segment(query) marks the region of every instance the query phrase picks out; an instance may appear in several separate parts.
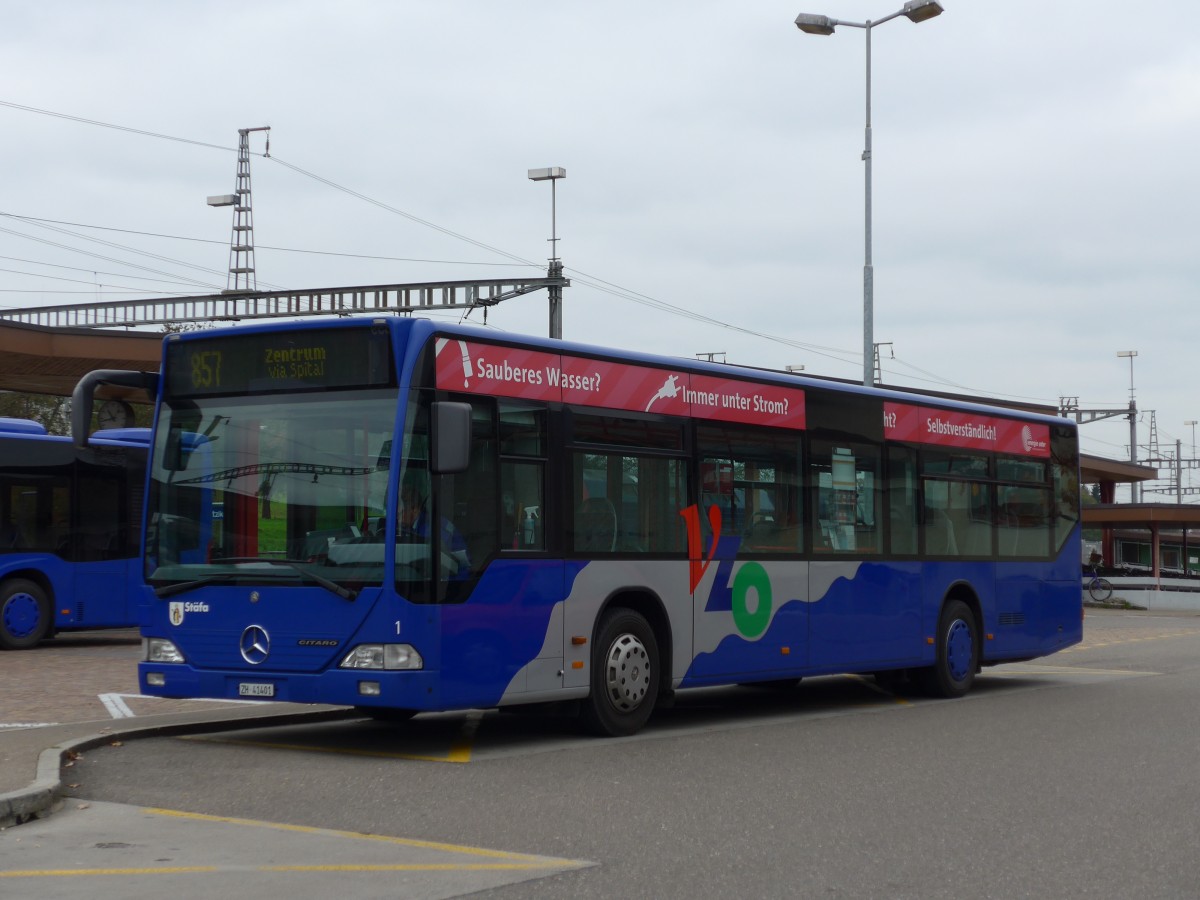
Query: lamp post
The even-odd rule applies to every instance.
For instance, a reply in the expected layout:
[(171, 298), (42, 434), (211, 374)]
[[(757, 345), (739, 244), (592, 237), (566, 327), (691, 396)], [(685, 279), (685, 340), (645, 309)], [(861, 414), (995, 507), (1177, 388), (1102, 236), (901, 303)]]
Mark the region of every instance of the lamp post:
[[(1135, 397), (1133, 361), (1139, 352), (1135, 350), (1117, 351), (1117, 358), (1128, 358), (1130, 366), (1130, 395), (1128, 416), (1130, 428), (1130, 463), (1136, 465), (1137, 459), (1137, 446), (1136, 442), (1137, 428), (1136, 402)], [(1138, 482), (1131, 482), (1131, 502), (1138, 503)]]
[(904, 16), (914, 23), (920, 23), (941, 14), (944, 10), (938, 0), (908, 0), (900, 10), (876, 20), (859, 23), (840, 20), (823, 15), (799, 14), (794, 23), (804, 33), (816, 35), (832, 35), (837, 25), (864, 29), (866, 37), (866, 111), (865, 142), (862, 157), (865, 164), (865, 257), (863, 283), (864, 287), (863, 316), (864, 320), (863, 349), (863, 385), (874, 384), (872, 225), (872, 142), (871, 119), (871, 32), (873, 28), (899, 16)]
[[(550, 240), (552, 247), (552, 253), (547, 272), (548, 278), (562, 278), (562, 264), (557, 253), (556, 212), (556, 181), (561, 178), (565, 178), (565, 167), (548, 167), (528, 170), (528, 178), (533, 181), (550, 181), (552, 193), (552, 236)], [(561, 306), (562, 290), (561, 285), (552, 285), (548, 288), (549, 298), (549, 337), (560, 340), (562, 336), (562, 323)]]
[(1191, 449), (1191, 457), (1189, 461), (1189, 488), (1190, 490), (1192, 479), (1191, 473), (1192, 471), (1192, 464), (1196, 459), (1196, 434), (1195, 427), (1199, 422), (1196, 420), (1185, 420), (1184, 424), (1191, 427), (1192, 432)]

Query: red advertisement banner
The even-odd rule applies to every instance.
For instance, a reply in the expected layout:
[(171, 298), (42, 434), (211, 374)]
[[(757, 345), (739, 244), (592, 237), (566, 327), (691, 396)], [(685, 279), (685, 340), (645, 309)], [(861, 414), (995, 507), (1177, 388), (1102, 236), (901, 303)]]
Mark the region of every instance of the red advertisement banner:
[(972, 449), (978, 449), (1026, 456), (1049, 457), (1049, 427), (1039, 423), (1028, 423), (986, 415), (934, 409), (895, 403), (884, 403), (884, 435), (886, 439)]
[(804, 391), (799, 389), (693, 374), (685, 396), (690, 401), (692, 417), (796, 429), (805, 429)]
[(805, 427), (804, 390), (774, 385), (686, 373), (678, 371), (557, 354), (540, 351), (439, 338), (436, 353), (436, 384), (439, 389), (661, 414), (800, 429)]

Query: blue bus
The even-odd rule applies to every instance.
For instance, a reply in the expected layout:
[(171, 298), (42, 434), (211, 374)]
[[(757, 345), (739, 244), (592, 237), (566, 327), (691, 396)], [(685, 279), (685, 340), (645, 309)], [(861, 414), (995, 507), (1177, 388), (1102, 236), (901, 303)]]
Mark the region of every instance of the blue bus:
[(84, 449), (76, 449), (69, 437), (49, 435), (41, 424), (25, 419), (0, 418), (0, 650), (27, 649), (63, 630), (136, 626), (138, 597), (130, 586), (143, 583), (140, 556), (142, 511), (150, 428), (116, 428), (98, 432)]
[[(1078, 440), (1075, 423), (1047, 415), (762, 370), (625, 352), (397, 318), (250, 326), (167, 336), (160, 376), (107, 372), (77, 387), (75, 405), (83, 421), (96, 383), (157, 383), (157, 412), (148, 476), (140, 688), (145, 694), (178, 698), (256, 698), (353, 706), (385, 719), (427, 711), (548, 703), (576, 709), (588, 730), (601, 735), (634, 734), (678, 689), (734, 683), (793, 683), (804, 677), (849, 672), (908, 682), (945, 698), (964, 695), (983, 666), (1044, 656), (1082, 640)], [(215, 508), (222, 512), (203, 558), (186, 554)]]

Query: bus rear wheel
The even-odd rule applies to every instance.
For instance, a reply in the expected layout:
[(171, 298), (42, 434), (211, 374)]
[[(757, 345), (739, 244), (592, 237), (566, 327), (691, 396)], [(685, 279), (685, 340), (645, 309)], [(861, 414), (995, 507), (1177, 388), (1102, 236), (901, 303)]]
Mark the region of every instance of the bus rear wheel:
[(919, 676), (921, 687), (930, 695), (947, 698), (956, 698), (965, 695), (972, 687), (979, 664), (979, 643), (975, 618), (970, 608), (962, 601), (952, 600), (945, 605), (940, 615), (936, 641), (936, 660), (934, 666), (920, 671)]
[(4, 582), (0, 587), (0, 649), (27, 649), (36, 645), (51, 632), (52, 612), (49, 600), (42, 588), (34, 582), (27, 579), (16, 578)]
[(661, 678), (657, 641), (654, 632), (644, 617), (629, 609), (616, 609), (607, 613), (602, 620), (593, 646), (590, 696), (583, 706), (581, 716), (584, 726), (593, 733), (602, 736), (625, 736), (635, 734), (647, 722), (655, 706)]

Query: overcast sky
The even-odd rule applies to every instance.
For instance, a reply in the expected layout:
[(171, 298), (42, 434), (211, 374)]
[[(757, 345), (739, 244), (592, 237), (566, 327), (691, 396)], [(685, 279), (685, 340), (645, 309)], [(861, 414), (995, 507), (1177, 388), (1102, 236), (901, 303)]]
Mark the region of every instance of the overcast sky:
[[(679, 356), (724, 351), (729, 361), (861, 378), (865, 83), (863, 29), (841, 27), (829, 38), (802, 34), (792, 22), (801, 11), (861, 22), (895, 12), (902, 0), (728, 0), (429, 2), (96, 2), (3, 0), (0, 39), (0, 162), (6, 175), (0, 210), (0, 306), (16, 307), (213, 292), (226, 287), (232, 213), (206, 206), (205, 197), (234, 190), (238, 128), (270, 125), (270, 159), (261, 133), (251, 137), (257, 284), (263, 290), (532, 275), (549, 257), (550, 189), (525, 177), (531, 167), (564, 166), (556, 197), (560, 252), (574, 285), (564, 293), (564, 337)], [(1057, 404), (1062, 395), (1095, 409), (1127, 407), (1132, 349), (1141, 445), (1149, 442), (1154, 409), (1160, 450), (1190, 457), (1200, 403), (1194, 385), (1200, 233), (1196, 214), (1200, 137), (1200, 5), (1193, 0), (1148, 0), (1134, 8), (1114, 0), (943, 0), (944, 15), (917, 25), (899, 17), (872, 30), (875, 323), (885, 382)], [(546, 334), (546, 299), (541, 292), (491, 310), (487, 325), (515, 333)], [(1128, 459), (1128, 423), (1124, 418), (1083, 426), (1085, 451)], [(661, 309), (661, 303), (718, 321), (715, 325)]]

